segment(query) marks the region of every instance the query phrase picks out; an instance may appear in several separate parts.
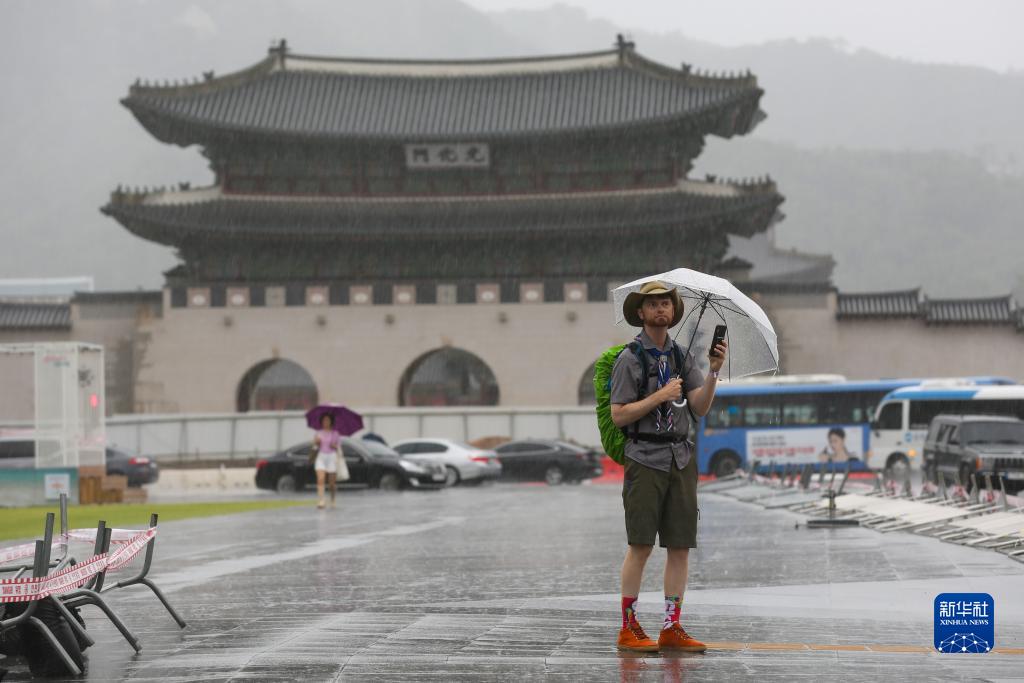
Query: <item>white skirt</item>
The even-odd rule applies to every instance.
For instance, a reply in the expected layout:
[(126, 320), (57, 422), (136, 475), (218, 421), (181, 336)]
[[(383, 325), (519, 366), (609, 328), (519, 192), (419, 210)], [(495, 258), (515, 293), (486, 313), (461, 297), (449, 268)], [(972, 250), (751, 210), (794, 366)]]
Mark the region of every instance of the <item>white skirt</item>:
[(316, 458), (314, 468), (317, 471), (335, 474), (338, 481), (347, 481), (350, 477), (349, 471), (346, 463), (344, 459), (339, 457), (338, 452), (319, 452)]
[(338, 453), (331, 451), (333, 452), (319, 452), (315, 461), (314, 469), (318, 471), (324, 471), (328, 473), (336, 473), (338, 466)]

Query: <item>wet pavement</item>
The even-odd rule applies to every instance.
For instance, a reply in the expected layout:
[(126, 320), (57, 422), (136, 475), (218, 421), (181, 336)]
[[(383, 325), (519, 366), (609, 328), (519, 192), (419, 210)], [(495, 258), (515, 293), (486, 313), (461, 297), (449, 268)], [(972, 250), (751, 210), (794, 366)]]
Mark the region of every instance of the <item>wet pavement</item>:
[[(702, 493), (699, 547), (691, 556), (691, 583), (684, 600), (683, 623), (692, 634), (710, 644), (706, 655), (620, 656), (614, 645), (619, 623), (618, 571), (625, 547), (619, 491), (615, 485), (535, 486), (496, 485), (436, 492), (343, 492), (337, 510), (317, 511), (312, 506), (161, 524), (153, 576), (190, 625), (181, 631), (144, 587), (110, 593), (111, 603), (143, 643), (137, 656), (94, 607), (83, 611), (98, 645), (90, 649), (86, 680), (187, 681), (518, 679), (657, 681), (710, 680), (992, 680), (1024, 677), (1024, 565), (996, 553), (961, 547), (910, 534), (882, 534), (866, 529), (810, 530), (794, 527), (800, 516)], [(983, 655), (940, 655), (931, 650), (934, 595), (946, 592), (991, 592), (996, 604), (996, 652)], [(662, 552), (655, 552), (646, 574), (638, 615), (650, 633), (660, 626)], [(9, 680), (28, 680), (26, 667), (8, 659)]]

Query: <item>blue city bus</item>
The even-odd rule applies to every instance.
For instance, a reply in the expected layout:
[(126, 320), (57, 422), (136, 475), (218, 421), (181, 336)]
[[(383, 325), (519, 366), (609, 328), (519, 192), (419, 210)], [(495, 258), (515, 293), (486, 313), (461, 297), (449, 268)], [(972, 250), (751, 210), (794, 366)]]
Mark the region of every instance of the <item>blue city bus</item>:
[[(930, 381), (918, 378), (863, 381), (836, 381), (820, 383), (724, 383), (718, 387), (711, 411), (697, 422), (695, 439), (700, 473), (724, 476), (757, 460), (764, 466), (774, 462), (778, 468), (789, 464), (813, 464), (816, 468), (841, 466), (855, 471), (867, 469), (865, 455), (869, 452), (870, 424), (882, 399), (892, 391)], [(1014, 384), (1012, 380), (995, 377), (972, 377), (962, 380), (976, 384)]]

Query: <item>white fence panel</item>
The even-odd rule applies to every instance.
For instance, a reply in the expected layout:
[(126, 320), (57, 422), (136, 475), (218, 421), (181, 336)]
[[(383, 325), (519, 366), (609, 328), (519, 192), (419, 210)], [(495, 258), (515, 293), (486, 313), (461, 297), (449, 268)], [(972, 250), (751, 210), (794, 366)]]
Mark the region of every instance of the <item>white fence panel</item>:
[[(292, 442), (286, 442), (279, 447), (279, 419), (275, 416), (260, 417), (238, 420), (236, 430), (234, 452), (241, 457), (252, 457), (254, 453), (258, 456), (266, 455), (284, 447), (290, 446)], [(300, 439), (295, 439), (296, 443)]]
[(513, 419), (510, 413), (503, 414), (473, 414), (468, 416), (468, 431), (467, 440), (473, 440), (485, 437), (502, 436), (507, 436), (513, 433)]
[(561, 434), (559, 427), (559, 414), (540, 412), (524, 413), (513, 415), (513, 434), (520, 434), (538, 438), (559, 438)]
[[(423, 437), (448, 438), (462, 441), (466, 439), (466, 425), (467, 419), (465, 414), (429, 414), (423, 416), (421, 431)], [(382, 435), (387, 439), (387, 435)]]
[(417, 414), (382, 414), (368, 417), (364, 416), (364, 423), (370, 431), (383, 436), (391, 443), (402, 440), (421, 436), (421, 416)]
[[(129, 415), (112, 417), (107, 422), (108, 443), (127, 452), (167, 460), (222, 459), (244, 459), (267, 456), (279, 450), (312, 439), (312, 434), (301, 413), (293, 411), (231, 414)], [(366, 428), (381, 435), (390, 443), (409, 438), (427, 437), (469, 440), (493, 436), (516, 438), (557, 438), (570, 439), (585, 445), (597, 446), (600, 442), (593, 409), (588, 407), (564, 408), (409, 408), (369, 409), (361, 411)]]
[(148, 423), (142, 422), (139, 426), (139, 441), (137, 449), (137, 453), (141, 455), (151, 455), (155, 458), (167, 454), (183, 455), (188, 445), (184, 440), (184, 421), (173, 420)]
[(209, 420), (198, 420), (186, 422), (186, 437), (190, 452), (211, 453), (230, 455), (233, 451), (232, 436), (233, 427), (239, 422), (229, 419), (213, 419)]
[(276, 450), (289, 447), (305, 441), (312, 442), (312, 432), (308, 427), (304, 416), (296, 415), (297, 416), (284, 417), (281, 422), (281, 438)]
[(591, 409), (584, 413), (564, 413), (562, 418), (563, 422), (562, 427), (564, 434), (564, 438), (573, 440), (579, 443), (596, 446), (600, 443), (600, 433), (598, 429), (595, 410)]

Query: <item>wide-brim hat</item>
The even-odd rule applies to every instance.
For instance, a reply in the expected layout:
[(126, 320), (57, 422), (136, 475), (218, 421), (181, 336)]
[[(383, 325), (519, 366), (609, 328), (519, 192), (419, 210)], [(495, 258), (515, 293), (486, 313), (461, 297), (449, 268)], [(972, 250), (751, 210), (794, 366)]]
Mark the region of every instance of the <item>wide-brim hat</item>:
[(643, 323), (638, 314), (638, 309), (642, 306), (643, 300), (646, 296), (663, 295), (669, 295), (673, 302), (674, 314), (669, 327), (674, 327), (679, 324), (684, 312), (684, 307), (677, 290), (661, 282), (653, 281), (643, 285), (639, 291), (629, 293), (623, 303), (623, 318), (633, 327), (643, 327)]

